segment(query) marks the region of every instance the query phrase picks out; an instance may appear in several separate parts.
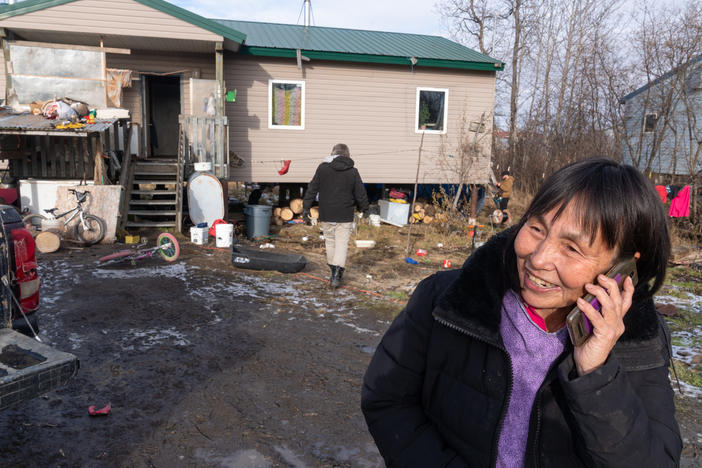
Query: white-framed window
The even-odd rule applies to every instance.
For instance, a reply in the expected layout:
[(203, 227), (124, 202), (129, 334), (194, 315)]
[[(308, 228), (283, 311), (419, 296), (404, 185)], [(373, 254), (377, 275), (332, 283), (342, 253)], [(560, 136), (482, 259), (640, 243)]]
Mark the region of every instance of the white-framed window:
[(415, 127), (415, 133), (425, 132), (430, 133), (446, 133), (448, 101), (449, 89), (417, 87)]
[(288, 129), (303, 130), (305, 121), (305, 82), (292, 80), (269, 80), (268, 93), (268, 127), (272, 129)]
[(658, 119), (658, 113), (646, 113), (644, 118), (643, 127), (643, 133), (651, 133), (655, 131), (655, 127)]

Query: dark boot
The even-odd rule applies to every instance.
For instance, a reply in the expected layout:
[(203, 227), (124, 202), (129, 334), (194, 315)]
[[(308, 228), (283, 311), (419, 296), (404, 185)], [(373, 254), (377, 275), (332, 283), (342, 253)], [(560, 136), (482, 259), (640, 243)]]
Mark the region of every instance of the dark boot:
[(341, 283), (341, 278), (343, 269), (340, 267), (332, 264), (331, 269), (332, 267), (332, 272), (330, 280), (330, 288), (335, 289), (339, 287)]

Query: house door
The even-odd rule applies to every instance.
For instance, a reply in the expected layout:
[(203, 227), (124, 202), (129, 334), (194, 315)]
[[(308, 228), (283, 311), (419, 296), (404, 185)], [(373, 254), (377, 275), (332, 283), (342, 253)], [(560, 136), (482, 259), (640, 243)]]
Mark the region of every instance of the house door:
[(147, 157), (161, 157), (176, 158), (178, 149), (178, 117), (181, 112), (181, 76), (168, 76), (144, 75), (144, 127)]

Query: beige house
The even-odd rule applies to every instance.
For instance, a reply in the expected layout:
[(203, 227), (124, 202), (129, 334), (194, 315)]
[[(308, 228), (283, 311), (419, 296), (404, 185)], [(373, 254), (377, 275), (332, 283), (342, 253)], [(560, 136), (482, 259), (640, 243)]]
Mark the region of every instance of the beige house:
[[(130, 72), (117, 103), (106, 98), (104, 105), (129, 109), (135, 131), (130, 142), (132, 152), (148, 158), (177, 157), (179, 142), (188, 146), (191, 160), (213, 160), (219, 177), (239, 181), (294, 183), (308, 182), (318, 164), (336, 142), (346, 142), (366, 183), (413, 183), (421, 147), (420, 183), (487, 182), (490, 164), (492, 118), (496, 72), (502, 69), (502, 63), (441, 37), (369, 31), (207, 19), (161, 0), (26, 0), (0, 8), (6, 73), (0, 73), (0, 95), (11, 101), (27, 76), (42, 74), (41, 70), (23, 74), (13, 59), (33, 47), (96, 52), (104, 61), (103, 77), (79, 78), (109, 88), (112, 72)], [(218, 127), (200, 127), (205, 119), (218, 119)], [(290, 160), (288, 173), (278, 172)]]

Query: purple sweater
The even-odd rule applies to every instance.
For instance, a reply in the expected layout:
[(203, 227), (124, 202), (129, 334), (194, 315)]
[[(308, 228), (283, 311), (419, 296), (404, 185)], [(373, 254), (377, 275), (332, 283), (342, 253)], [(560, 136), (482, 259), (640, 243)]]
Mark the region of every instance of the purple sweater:
[(543, 330), (530, 319), (518, 295), (511, 290), (504, 296), (501, 312), (500, 334), (511, 359), (513, 380), (512, 391), (499, 440), (497, 466), (501, 468), (522, 467), (524, 463), (531, 411), (537, 391), (543, 382), (551, 365), (565, 349), (567, 334), (565, 327), (551, 334)]

